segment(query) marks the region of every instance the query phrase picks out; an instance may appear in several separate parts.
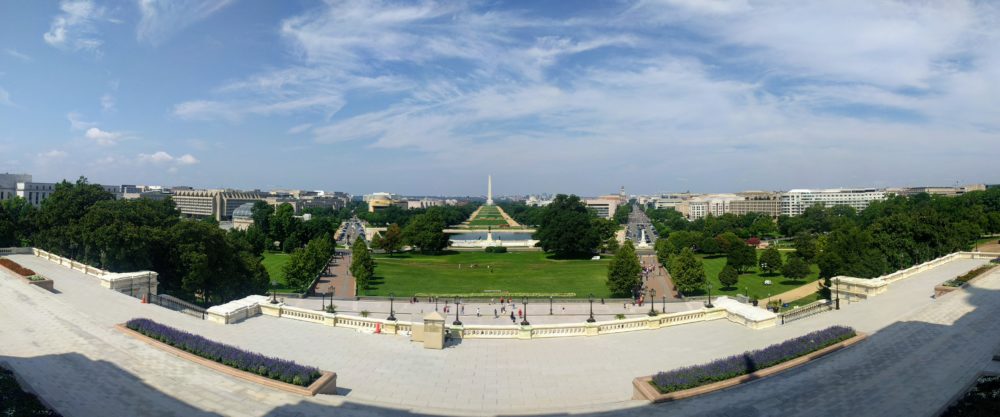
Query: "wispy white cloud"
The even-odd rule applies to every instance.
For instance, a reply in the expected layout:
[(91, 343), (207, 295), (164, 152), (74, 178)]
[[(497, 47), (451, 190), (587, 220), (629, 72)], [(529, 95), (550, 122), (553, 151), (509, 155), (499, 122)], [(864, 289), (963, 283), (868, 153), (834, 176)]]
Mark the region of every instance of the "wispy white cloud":
[(34, 60), (30, 56), (20, 52), (13, 48), (9, 48), (4, 51), (8, 55), (24, 62), (31, 62)]
[(141, 42), (157, 45), (163, 42), (177, 32), (198, 21), (208, 17), (234, 2), (234, 0), (139, 0), (138, 4), (141, 15), (141, 19), (137, 27), (137, 39)]
[(11, 99), (9, 94), (4, 88), (0, 87), (0, 105), (13, 106), (15, 105)]
[(72, 130), (86, 130), (97, 125), (97, 123), (84, 120), (82, 114), (75, 112), (68, 112), (66, 117), (70, 124)]
[(96, 127), (92, 127), (86, 130), (85, 134), (85, 138), (95, 141), (98, 145), (107, 146), (115, 145), (119, 141), (124, 138), (124, 134), (120, 132), (105, 131)]
[[(908, 157), (926, 161), (947, 148), (955, 136), (972, 145), (997, 141), (1000, 128), (1000, 23), (996, 5), (985, 2), (866, 2), (786, 1), (760, 3), (738, 0), (649, 0), (625, 4), (618, 15), (551, 20), (477, 3), (334, 1), (283, 21), (280, 30), (296, 59), (294, 63), (221, 85), (207, 96), (175, 105), (174, 114), (181, 119), (239, 121), (250, 115), (319, 114), (315, 120), (288, 129), (289, 134), (309, 133), (319, 143), (349, 143), (384, 150), (414, 151), (445, 166), (478, 169), (479, 154), (512, 154), (502, 163), (534, 174), (551, 166), (570, 172), (576, 166), (667, 176), (686, 169), (685, 177), (697, 177), (707, 165), (732, 164), (749, 170), (775, 158), (808, 159), (815, 164), (789, 162), (820, 180), (853, 156), (864, 154), (865, 163), (883, 158), (886, 167), (901, 167)], [(605, 149), (639, 149), (625, 159)], [(590, 168), (581, 168), (564, 176), (570, 181)], [(669, 164), (665, 155), (685, 155)], [(360, 106), (352, 108), (354, 97), (364, 97)], [(880, 175), (873, 161), (867, 172)]]
[(105, 13), (104, 9), (96, 5), (91, 0), (61, 0), (60, 5), (60, 13), (53, 18), (49, 30), (43, 34), (44, 41), (50, 45), (62, 49), (91, 51), (99, 53), (99, 48), (104, 42), (96, 36), (96, 23), (103, 18)]
[(100, 99), (100, 103), (103, 111), (107, 113), (113, 113), (117, 110), (115, 97), (109, 93), (105, 93), (107, 94), (102, 95)]
[(36, 155), (42, 160), (42, 162), (62, 159), (68, 156), (67, 152), (61, 150), (54, 149)]
[(175, 157), (164, 151), (158, 151), (151, 154), (140, 153), (137, 158), (138, 162), (143, 163), (159, 165), (193, 165), (200, 162), (197, 158), (190, 154), (185, 154), (178, 157)]

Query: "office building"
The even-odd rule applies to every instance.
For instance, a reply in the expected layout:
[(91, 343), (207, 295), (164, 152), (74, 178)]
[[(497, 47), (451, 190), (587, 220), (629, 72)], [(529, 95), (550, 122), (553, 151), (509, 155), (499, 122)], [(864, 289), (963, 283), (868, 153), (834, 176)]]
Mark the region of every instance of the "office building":
[(820, 205), (825, 207), (842, 206), (849, 206), (858, 211), (864, 210), (873, 201), (885, 199), (887, 193), (883, 190), (872, 188), (865, 188), (861, 189), (829, 189), (819, 190), (799, 189), (791, 190), (782, 194), (780, 201), (781, 215), (796, 216), (802, 214), (806, 209), (815, 205)]
[(743, 199), (729, 202), (728, 212), (737, 215), (744, 215), (750, 213), (756, 213), (765, 214), (773, 218), (777, 218), (781, 213), (781, 208), (780, 204), (781, 194), (775, 192), (755, 191), (737, 192), (738, 196), (743, 197)]
[(177, 208), (184, 216), (201, 218), (210, 217), (220, 221), (232, 219), (233, 212), (241, 205), (258, 201), (265, 201), (265, 197), (258, 191), (216, 190), (201, 190), (179, 189), (174, 188), (172, 197)]

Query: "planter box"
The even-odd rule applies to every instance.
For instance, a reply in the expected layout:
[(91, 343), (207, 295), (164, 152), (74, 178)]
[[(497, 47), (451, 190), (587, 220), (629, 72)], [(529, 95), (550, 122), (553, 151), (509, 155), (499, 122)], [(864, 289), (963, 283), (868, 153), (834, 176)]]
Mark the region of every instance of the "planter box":
[(116, 324), (116, 329), (130, 336), (146, 343), (154, 347), (184, 359), (203, 365), (221, 373), (273, 388), (305, 396), (314, 396), (318, 394), (336, 394), (336, 373), (327, 371), (321, 371), (321, 376), (307, 387), (286, 383), (263, 376), (233, 368), (177, 348), (144, 335), (130, 329), (123, 324)]
[(652, 375), (633, 379), (633, 399), (644, 400), (655, 403), (674, 401), (709, 393), (756, 380), (802, 365), (816, 359), (864, 340), (868, 335), (856, 331), (856, 336), (800, 357), (748, 374), (684, 390), (667, 393), (661, 393), (652, 383)]
[(44, 278), (40, 280), (32, 280), (27, 277), (23, 276), (16, 272), (0, 264), (0, 268), (8, 272), (17, 277), (22, 281), (30, 285), (35, 285), (47, 290), (47, 291), (54, 292), (54, 282), (50, 279), (45, 278), (40, 275), (34, 275), (36, 276)]

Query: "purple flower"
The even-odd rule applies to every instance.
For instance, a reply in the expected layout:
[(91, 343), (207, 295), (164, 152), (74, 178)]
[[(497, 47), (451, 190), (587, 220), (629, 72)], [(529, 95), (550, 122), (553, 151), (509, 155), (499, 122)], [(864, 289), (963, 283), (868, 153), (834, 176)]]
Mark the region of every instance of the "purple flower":
[(300, 365), (295, 362), (266, 356), (258, 353), (245, 351), (237, 347), (220, 343), (143, 318), (128, 320), (126, 327), (147, 336), (188, 352), (223, 364), (238, 369), (288, 383), (304, 386), (308, 386), (321, 375), (318, 368)]
[(661, 392), (672, 392), (691, 388), (751, 373), (810, 353), (855, 336), (856, 332), (852, 328), (841, 326), (833, 326), (826, 329), (817, 331), (764, 348), (720, 359), (704, 364), (680, 368), (670, 371), (657, 373), (653, 378), (653, 382)]

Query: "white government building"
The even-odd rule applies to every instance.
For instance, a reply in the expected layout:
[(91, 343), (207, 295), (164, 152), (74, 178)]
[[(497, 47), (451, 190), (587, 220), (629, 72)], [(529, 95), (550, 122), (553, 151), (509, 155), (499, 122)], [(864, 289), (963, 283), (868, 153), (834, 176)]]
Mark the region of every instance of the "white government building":
[(806, 209), (818, 204), (826, 207), (839, 206), (849, 206), (858, 211), (864, 210), (873, 201), (886, 199), (886, 193), (883, 189), (867, 188), (861, 189), (825, 189), (821, 190), (793, 189), (782, 194), (780, 200), (781, 215), (794, 216), (802, 214)]

